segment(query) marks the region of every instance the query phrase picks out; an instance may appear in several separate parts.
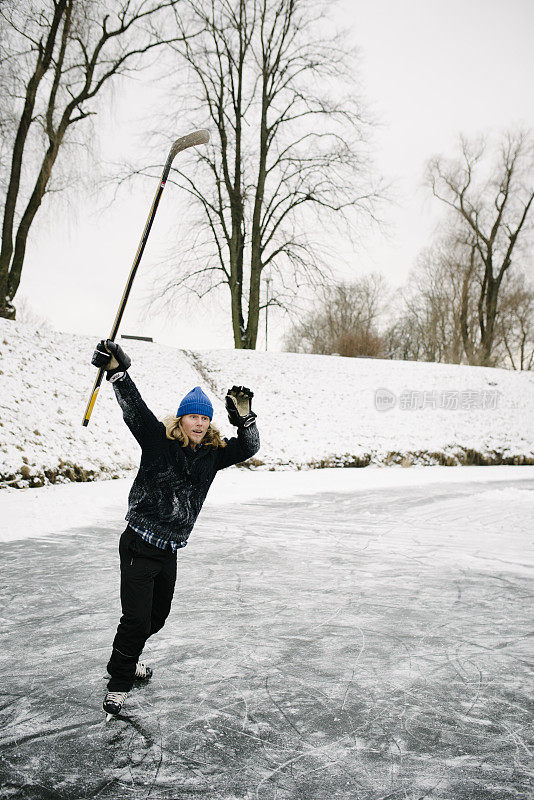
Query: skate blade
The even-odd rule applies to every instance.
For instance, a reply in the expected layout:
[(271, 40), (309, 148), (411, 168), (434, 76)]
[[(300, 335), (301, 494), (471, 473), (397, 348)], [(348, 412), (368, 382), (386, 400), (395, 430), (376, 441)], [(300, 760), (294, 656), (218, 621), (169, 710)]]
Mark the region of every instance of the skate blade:
[(115, 718), (117, 716), (115, 715), (110, 713), (106, 713), (106, 723)]

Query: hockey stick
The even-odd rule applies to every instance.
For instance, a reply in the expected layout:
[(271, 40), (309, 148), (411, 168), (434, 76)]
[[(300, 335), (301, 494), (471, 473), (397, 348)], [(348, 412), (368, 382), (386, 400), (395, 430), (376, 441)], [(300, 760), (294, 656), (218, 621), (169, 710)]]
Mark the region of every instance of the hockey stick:
[[(143, 254), (160, 199), (174, 159), (179, 152), (193, 146), (208, 143), (210, 133), (206, 130), (199, 130), (176, 140), (170, 150), (155, 197), (152, 204), (149, 214), (137, 251), (115, 319), (109, 338), (114, 342), (122, 318), (135, 275)], [(105, 371), (104, 369), (100, 368), (97, 375), (85, 413), (82, 424), (87, 427), (94, 406)]]

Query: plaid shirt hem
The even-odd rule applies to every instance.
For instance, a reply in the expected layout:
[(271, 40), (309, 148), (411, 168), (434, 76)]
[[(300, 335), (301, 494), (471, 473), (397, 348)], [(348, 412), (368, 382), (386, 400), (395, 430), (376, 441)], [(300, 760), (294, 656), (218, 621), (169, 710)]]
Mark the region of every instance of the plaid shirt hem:
[(128, 520), (128, 524), (145, 542), (164, 550), (169, 549), (169, 545), (173, 553), (186, 546), (186, 542), (179, 543), (162, 539), (156, 536), (149, 531), (140, 528), (134, 525)]

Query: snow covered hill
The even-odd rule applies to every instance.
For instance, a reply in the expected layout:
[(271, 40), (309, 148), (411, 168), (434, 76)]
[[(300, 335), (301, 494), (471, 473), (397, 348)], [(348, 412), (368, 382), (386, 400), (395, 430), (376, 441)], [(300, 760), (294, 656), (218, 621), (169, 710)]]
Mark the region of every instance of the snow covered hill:
[[(234, 383), (247, 385), (255, 391), (253, 406), (257, 413), (263, 447), (251, 464), (262, 469), (293, 469), (332, 466), (365, 466), (369, 464), (534, 464), (534, 374), (486, 368), (411, 362), (227, 350), (189, 351), (127, 339), (121, 343), (132, 358), (131, 375), (147, 403), (157, 416), (176, 412), (181, 397), (195, 385), (201, 385), (214, 401), (214, 421), (225, 435), (234, 435), (223, 408), (226, 390)], [(25, 324), (0, 319), (0, 485), (20, 488), (69, 481), (123, 476), (138, 464), (140, 450), (124, 423), (111, 386), (104, 380), (88, 428), (80, 424), (97, 370), (89, 364), (97, 338), (56, 332), (41, 334)]]

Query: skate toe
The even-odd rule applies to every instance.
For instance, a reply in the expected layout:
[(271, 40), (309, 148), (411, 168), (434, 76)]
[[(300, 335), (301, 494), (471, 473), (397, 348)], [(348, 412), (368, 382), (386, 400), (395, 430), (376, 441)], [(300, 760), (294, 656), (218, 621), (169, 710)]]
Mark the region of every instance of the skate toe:
[(107, 714), (111, 714), (115, 716), (119, 714), (122, 708), (121, 704), (114, 701), (103, 701), (103, 708)]

